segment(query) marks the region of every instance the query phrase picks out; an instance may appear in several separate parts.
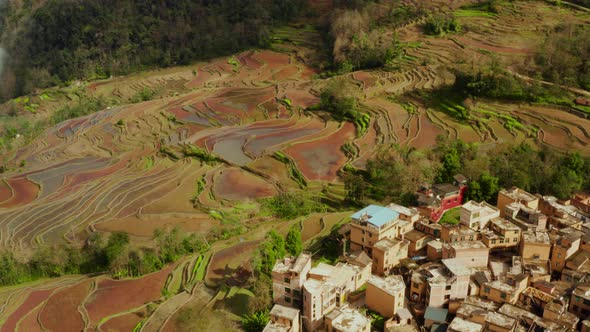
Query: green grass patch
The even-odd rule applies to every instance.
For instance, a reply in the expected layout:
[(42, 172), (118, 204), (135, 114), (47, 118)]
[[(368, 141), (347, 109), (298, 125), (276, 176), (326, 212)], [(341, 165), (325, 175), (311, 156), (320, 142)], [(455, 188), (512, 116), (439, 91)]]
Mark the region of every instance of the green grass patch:
[(287, 165), (288, 165), (288, 171), (290, 176), (294, 181), (298, 183), (301, 188), (307, 187), (307, 181), (303, 175), (292, 160), (288, 156), (282, 152), (277, 151), (273, 154), (273, 158)]
[(460, 220), (459, 221), (460, 215), (461, 207), (457, 207), (446, 211), (442, 216), (439, 222), (439, 223), (444, 224), (456, 225), (459, 224)]
[(141, 164), (143, 169), (147, 170), (152, 169), (155, 163), (155, 158), (152, 156), (146, 156), (142, 158), (142, 160)]
[(465, 17), (479, 17), (496, 18), (497, 14), (481, 10), (475, 9), (459, 9), (454, 12), (455, 17), (460, 17), (458, 18)]
[(139, 332), (142, 328), (147, 320), (148, 319), (144, 319), (142, 320), (133, 328), (132, 332)]
[(209, 213), (210, 216), (215, 219), (222, 221), (224, 218), (223, 213), (219, 211), (211, 210)]
[(183, 152), (184, 156), (193, 158), (202, 161), (206, 163), (212, 163), (212, 164), (223, 161), (222, 159), (207, 151), (197, 146), (190, 144), (186, 144), (183, 148)]
[(357, 137), (361, 137), (367, 132), (369, 124), (370, 124), (371, 116), (366, 113), (362, 113), (358, 112), (354, 117), (353, 122), (355, 126), (357, 133)]
[(200, 281), (204, 280), (206, 272), (207, 267), (209, 263), (209, 261), (211, 257), (211, 253), (207, 253), (200, 262), (195, 272), (195, 279), (196, 281)]
[(227, 62), (228, 64), (232, 65), (233, 69), (231, 69), (235, 72), (238, 72), (240, 68), (240, 64), (236, 57), (234, 56), (233, 56), (229, 58)]

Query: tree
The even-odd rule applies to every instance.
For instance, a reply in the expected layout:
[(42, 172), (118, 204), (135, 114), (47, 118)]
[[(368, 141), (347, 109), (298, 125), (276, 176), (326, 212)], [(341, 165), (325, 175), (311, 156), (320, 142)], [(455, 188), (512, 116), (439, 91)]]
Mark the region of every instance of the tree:
[(295, 226), (291, 227), (286, 237), (285, 244), (285, 248), (287, 252), (296, 257), (300, 254), (303, 248), (301, 233), (298, 225), (293, 225)]
[(127, 247), (129, 243), (129, 237), (127, 233), (121, 232), (115, 232), (110, 235), (109, 239), (105, 248), (105, 252), (107, 263), (110, 267), (113, 264), (120, 265), (122, 260), (123, 260), (124, 252)]
[(242, 325), (245, 331), (250, 332), (261, 332), (265, 327), (268, 323), (270, 319), (269, 311), (260, 311), (249, 315), (245, 315), (242, 319)]
[(159, 253), (160, 258), (163, 263), (169, 263), (177, 260), (181, 256), (185, 254), (185, 248), (183, 244), (183, 238), (178, 227), (176, 227), (171, 230), (167, 232), (157, 228), (154, 232), (154, 239), (158, 245)]
[(439, 182), (452, 182), (454, 176), (458, 173), (462, 166), (460, 157), (458, 151), (454, 148), (450, 148), (444, 155), (442, 159), (442, 166), (439, 177)]
[(344, 181), (346, 193), (346, 201), (356, 204), (360, 204), (364, 201), (368, 186), (365, 180), (361, 175), (355, 174), (346, 173), (344, 176)]
[(285, 241), (282, 236), (278, 234), (275, 230), (272, 230), (266, 234), (265, 241), (260, 244), (257, 257), (256, 267), (259, 273), (270, 275), (275, 264), (278, 259), (284, 258), (286, 253), (285, 246)]
[(336, 80), (321, 91), (320, 98), (320, 103), (319, 108), (328, 112), (338, 121), (342, 121), (346, 119), (355, 119), (358, 115), (358, 102), (357, 104), (358, 87), (353, 85), (349, 82), (344, 80)]
[(486, 201), (494, 203), (498, 192), (500, 188), (499, 185), (499, 179), (488, 172), (488, 171), (484, 171), (477, 180), (470, 181), (467, 194), (470, 199), (480, 202), (481, 201)]
[(255, 277), (253, 285), (251, 289), (255, 296), (248, 299), (248, 310), (251, 314), (269, 309), (273, 302), (272, 295), (272, 281), (269, 276), (264, 274), (260, 274)]

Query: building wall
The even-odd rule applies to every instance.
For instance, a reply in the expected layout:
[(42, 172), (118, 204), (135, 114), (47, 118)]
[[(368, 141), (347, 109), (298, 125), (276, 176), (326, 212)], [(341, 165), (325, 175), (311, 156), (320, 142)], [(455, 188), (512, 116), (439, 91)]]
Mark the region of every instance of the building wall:
[[(504, 217), (505, 213), (504, 208), (508, 205), (515, 202), (515, 200), (511, 197), (507, 195), (505, 195), (501, 190), (498, 194), (497, 203), (497, 207), (500, 211), (500, 217)], [(530, 202), (520, 202), (523, 204), (528, 207), (532, 209), (538, 209), (539, 204), (539, 200), (537, 199)]]
[(471, 211), (465, 208), (461, 208), (460, 219), (461, 224), (473, 229), (478, 230), (486, 227), (490, 220), (499, 216), (500, 212), (496, 209), (494, 213), (484, 214), (482, 215), (483, 210), (489, 210), (485, 208), (476, 209), (475, 211)]
[(433, 261), (434, 261), (438, 260), (442, 258), (442, 248), (439, 248), (438, 250), (434, 247), (430, 245), (427, 245), (427, 256), (428, 260)]
[(362, 226), (353, 222), (351, 225), (351, 234), (350, 238), (351, 242), (351, 250), (364, 250), (368, 255), (372, 255), (371, 248), (375, 243), (384, 238), (395, 238), (399, 236), (399, 230), (394, 222), (381, 229), (367, 226)]
[(521, 244), (519, 248), (519, 252), (521, 257), (525, 259), (533, 259), (535, 258), (544, 260), (548, 260), (550, 256), (551, 248), (551, 244), (535, 243), (525, 243), (525, 241), (521, 241)]
[(576, 253), (580, 246), (580, 238), (572, 243), (571, 242), (569, 247), (556, 244), (553, 247), (551, 253), (551, 267), (553, 271), (559, 272), (563, 271), (569, 257)]
[(273, 301), (275, 304), (279, 304), (300, 309), (302, 302), (302, 288), (304, 283), (311, 268), (311, 258), (304, 266), (300, 273), (295, 273), (289, 272), (282, 274), (275, 272), (272, 273), (273, 291)]
[(572, 293), (570, 302), (569, 311), (573, 313), (579, 317), (579, 318), (584, 319), (588, 318), (590, 315), (590, 298), (588, 299), (581, 297), (579, 297)]
[(427, 305), (434, 307), (442, 307), (446, 305), (450, 299), (462, 299), (466, 298), (469, 290), (469, 276), (460, 276), (455, 278), (453, 282), (448, 284), (434, 285), (431, 284), (429, 288), (429, 293), (427, 290)]
[(378, 248), (373, 248), (373, 272), (378, 275), (387, 275), (391, 273), (392, 268), (399, 264), (400, 260), (408, 257), (408, 249), (409, 245), (408, 241), (401, 241), (394, 246), (388, 250), (384, 251)]
[(452, 247), (451, 245), (445, 244), (442, 250), (442, 258), (445, 259), (452, 258), (456, 258), (460, 260), (464, 267), (487, 267), (488, 263), (489, 253), (489, 248), (462, 248), (458, 250)]
[(367, 283), (367, 287), (365, 297), (366, 304), (368, 308), (375, 311), (379, 313), (383, 316), (387, 318), (394, 317), (398, 309), (403, 307), (404, 303), (404, 297), (405, 289), (401, 289), (398, 294), (394, 296), (389, 293), (382, 290), (371, 283)]
[(528, 278), (524, 278), (514, 286), (512, 291), (507, 291), (491, 287), (487, 284), (483, 285), (480, 290), (480, 296), (498, 303), (506, 303), (515, 304), (518, 300), (520, 295), (526, 288), (528, 284)]
[(333, 288), (318, 294), (311, 294), (304, 286), (303, 295), (303, 315), (306, 328), (311, 331), (317, 329), (323, 325), (323, 316), (333, 310), (343, 300), (337, 295), (340, 295), (337, 289)]
[(412, 277), (410, 290), (410, 299), (412, 302), (425, 304), (427, 301), (426, 297), (427, 283), (426, 281), (420, 278), (420, 280), (418, 281), (415, 280), (418, 278)]
[(468, 186), (461, 186), (459, 190), (459, 194), (451, 196), (445, 197), (441, 200), (440, 206), (432, 210), (430, 214), (430, 219), (435, 222), (438, 222), (444, 213), (446, 211), (453, 208), (461, 206), (463, 204), (463, 200), (467, 187)]

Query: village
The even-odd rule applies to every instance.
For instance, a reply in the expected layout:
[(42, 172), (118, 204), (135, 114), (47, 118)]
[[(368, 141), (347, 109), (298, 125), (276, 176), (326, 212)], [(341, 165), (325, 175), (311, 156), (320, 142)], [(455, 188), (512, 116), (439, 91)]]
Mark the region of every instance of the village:
[[(271, 320), (263, 331), (297, 332), (302, 331), (365, 332), (381, 330), (371, 323), (377, 317), (382, 318), (384, 332), (436, 331), (463, 332), (488, 331), (508, 332), (517, 331), (590, 331), (590, 280), (586, 280), (590, 267), (590, 195), (579, 193), (564, 201), (551, 196), (534, 195), (518, 188), (503, 189), (498, 193), (496, 206), (483, 202), (463, 201), (467, 189), (465, 177), (456, 175), (452, 184), (441, 184), (422, 189), (418, 194), (418, 206), (409, 208), (394, 204), (384, 206), (370, 205), (351, 215), (351, 221), (342, 227), (344, 254), (336, 265), (313, 261), (310, 251), (277, 261), (272, 272), (274, 306), (270, 312)], [(458, 223), (440, 222), (444, 215), (458, 212)]]

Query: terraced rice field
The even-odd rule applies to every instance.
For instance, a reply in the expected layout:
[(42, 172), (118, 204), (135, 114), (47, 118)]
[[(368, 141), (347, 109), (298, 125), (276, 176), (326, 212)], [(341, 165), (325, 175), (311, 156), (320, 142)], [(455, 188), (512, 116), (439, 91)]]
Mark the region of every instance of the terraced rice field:
[(131, 331), (142, 320), (150, 315), (145, 306), (160, 300), (162, 296), (161, 291), (168, 275), (172, 271), (173, 265), (161, 271), (137, 279), (118, 281), (107, 279), (103, 276), (86, 278), (76, 278), (68, 277), (36, 283), (28, 286), (3, 289), (3, 295), (7, 295), (0, 311), (0, 331), (77, 331), (85, 330), (100, 331)]
[[(457, 8), (470, 1), (433, 1), (443, 10), (456, 12), (464, 32), (439, 37), (423, 36), (421, 21), (411, 22), (396, 32), (406, 51), (399, 71), (363, 70), (340, 76), (360, 86), (359, 109), (371, 118), (362, 136), (351, 122), (340, 123), (304, 109), (318, 103), (321, 90), (331, 80), (313, 78), (317, 72), (299, 60), (310, 58), (314, 43), (302, 42), (300, 47), (277, 41), (275, 47), (289, 50), (282, 53), (270, 51), (247, 51), (228, 58), (220, 58), (186, 67), (164, 69), (88, 84), (87, 92), (119, 100), (122, 106), (66, 121), (47, 131), (26, 146), (5, 157), (8, 169), (0, 179), (0, 245), (25, 248), (36, 243), (70, 242), (80, 245), (91, 232), (128, 232), (134, 240), (146, 242), (156, 229), (180, 227), (183, 231), (205, 235), (223, 225), (209, 211), (229, 211), (243, 204), (257, 205), (256, 200), (296, 187), (319, 193), (326, 199), (340, 202), (345, 192), (338, 172), (347, 164), (363, 169), (378, 148), (395, 144), (420, 148), (435, 145), (437, 135), (488, 145), (522, 141), (590, 154), (590, 121), (558, 107), (504, 103), (485, 100), (471, 101), (470, 121), (459, 121), (449, 113), (430, 105), (424, 94), (454, 82), (450, 67), (472, 63), (486, 66), (492, 57), (517, 68), (524, 63), (547, 27), (569, 20), (590, 25), (589, 15), (575, 14), (568, 9), (556, 11), (543, 2), (513, 1), (501, 15), (493, 16)], [(139, 279), (112, 280), (102, 276), (89, 278), (71, 277), (0, 290), (0, 331), (41, 331), (47, 329), (103, 331), (132, 330), (143, 322), (148, 330), (190, 330), (181, 318), (192, 317), (199, 328), (234, 329), (230, 318), (213, 322), (199, 320), (201, 312), (215, 310), (216, 304), (239, 305), (247, 295), (236, 287), (217, 300), (202, 284), (239, 283), (247, 278), (251, 268), (248, 261), (263, 235), (227, 240), (200, 256), (187, 258), (175, 266)], [(344, 212), (312, 215), (301, 223), (303, 240), (311, 244), (351, 214)], [(284, 234), (294, 222), (265, 223), (244, 213), (239, 219), (253, 232), (263, 233), (272, 228)], [(155, 100), (127, 105), (130, 99), (145, 88), (158, 92)], [(68, 312), (68, 323), (59, 327), (58, 312)], [(304, 29), (295, 36), (304, 39), (318, 34)], [(184, 155), (190, 148), (198, 148), (201, 156)], [(161, 297), (164, 286), (173, 295), (166, 300)], [(317, 6), (332, 6), (324, 1), (317, 1)]]

